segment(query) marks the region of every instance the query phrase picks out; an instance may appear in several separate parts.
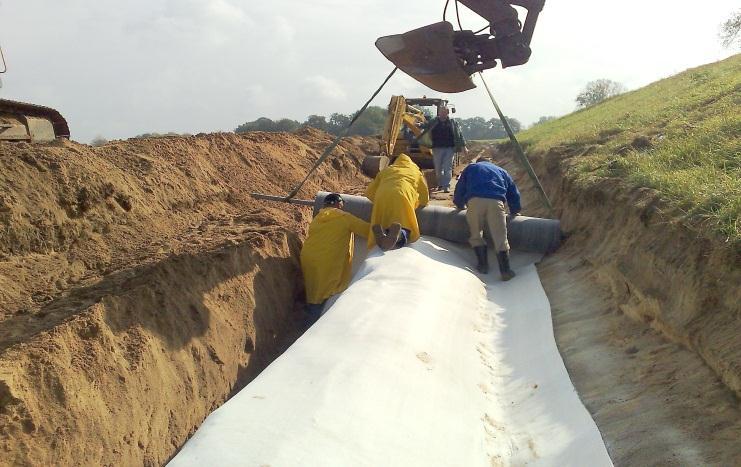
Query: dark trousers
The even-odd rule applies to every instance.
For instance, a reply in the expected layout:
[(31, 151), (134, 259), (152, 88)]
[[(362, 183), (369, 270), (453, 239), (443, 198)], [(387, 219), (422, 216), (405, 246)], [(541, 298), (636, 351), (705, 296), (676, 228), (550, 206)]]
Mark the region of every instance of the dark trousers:
[(305, 316), (306, 325), (309, 326), (313, 325), (320, 317), (322, 313), (326, 300), (319, 304), (306, 304), (305, 310), (306, 318)]

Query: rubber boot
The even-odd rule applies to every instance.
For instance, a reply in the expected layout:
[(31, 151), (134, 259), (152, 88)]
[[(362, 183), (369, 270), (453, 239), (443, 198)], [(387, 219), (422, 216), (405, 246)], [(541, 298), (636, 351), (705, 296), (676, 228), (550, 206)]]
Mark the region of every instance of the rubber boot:
[(509, 251), (501, 251), (497, 253), (497, 258), (501, 275), (501, 279), (506, 282), (516, 276), (515, 272), (511, 270), (509, 260)]
[(378, 247), (384, 250), (382, 245), (386, 245), (386, 235), (382, 227), (378, 224), (372, 225), (372, 231), (374, 235), (375, 241)]
[(393, 249), (396, 244), (401, 228), (400, 224), (394, 223), (385, 233), (382, 227), (378, 224), (372, 226), (372, 229), (375, 239), (377, 245), (381, 250), (386, 251)]
[(393, 223), (389, 228), (386, 236), (384, 241), (387, 243), (385, 245), (384, 251), (394, 249), (397, 245), (399, 238), (401, 230), (401, 225), (398, 223)]
[(483, 274), (487, 274), (489, 270), (488, 257), (487, 248), (485, 244), (481, 246), (473, 247), (477, 259), (477, 263), (476, 267), (479, 272)]

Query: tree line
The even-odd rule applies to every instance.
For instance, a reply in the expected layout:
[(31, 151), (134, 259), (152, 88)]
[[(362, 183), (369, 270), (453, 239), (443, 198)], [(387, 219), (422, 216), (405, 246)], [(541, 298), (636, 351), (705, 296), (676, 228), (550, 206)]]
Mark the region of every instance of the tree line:
[[(279, 132), (291, 132), (303, 127), (313, 127), (327, 132), (334, 135), (340, 134), (350, 123), (355, 114), (332, 113), (329, 118), (319, 115), (309, 115), (304, 122), (285, 118), (274, 120), (264, 117), (240, 125), (235, 129), (235, 133), (244, 133), (252, 131)], [(463, 118), (455, 118), (458, 123), (465, 138), (470, 140), (479, 139), (495, 139), (507, 137), (502, 123), (497, 117), (487, 120), (481, 117)], [(368, 136), (382, 133), (387, 116), (387, 110), (377, 106), (370, 106), (355, 122), (348, 133), (350, 135)], [(506, 117), (514, 132), (519, 132), (522, 128), (521, 122), (515, 118)]]

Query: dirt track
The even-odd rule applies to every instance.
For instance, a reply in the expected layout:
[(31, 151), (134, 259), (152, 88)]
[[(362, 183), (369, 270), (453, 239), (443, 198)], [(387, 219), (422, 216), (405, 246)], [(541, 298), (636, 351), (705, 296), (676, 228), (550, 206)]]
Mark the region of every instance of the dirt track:
[[(255, 133), (244, 136), (219, 134), (113, 142), (99, 149), (73, 143), (42, 145), (0, 143), (0, 464), (67, 465), (162, 465), (207, 415), (275, 358), (302, 330), (299, 312), (295, 309), (303, 294), (297, 257), (311, 209), (256, 202), (249, 192), (286, 193), (298, 182), (331, 139), (324, 133), (308, 129), (297, 135)], [(366, 151), (377, 149), (372, 141), (349, 138), (298, 195), (310, 199), (319, 188), (349, 191), (365, 182), (357, 169)]]

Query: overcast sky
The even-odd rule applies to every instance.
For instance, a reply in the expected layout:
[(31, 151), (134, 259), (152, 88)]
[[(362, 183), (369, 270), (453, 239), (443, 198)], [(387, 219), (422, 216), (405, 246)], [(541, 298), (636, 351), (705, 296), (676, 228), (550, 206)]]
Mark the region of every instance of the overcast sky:
[[(86, 143), (98, 135), (111, 139), (131, 137), (146, 132), (205, 132), (234, 129), (238, 124), (261, 117), (304, 119), (310, 114), (350, 113), (359, 108), (393, 67), (373, 46), (377, 37), (406, 31), (441, 20), (443, 0), (126, 0), (0, 0), (0, 40), (7, 62), (0, 97), (56, 107), (68, 120), (73, 139)], [(626, 0), (607, 2), (588, 0), (547, 0), (532, 42), (533, 54), (527, 66), (488, 70), (486, 76), (505, 113), (529, 124), (544, 115), (561, 115), (574, 110), (574, 97), (588, 81), (602, 77), (616, 80), (633, 89), (691, 67), (725, 58), (733, 53), (720, 46), (718, 27), (738, 6), (738, 0), (710, 0), (702, 3), (671, 0)], [(457, 107), (459, 117), (495, 116), (482, 87), (449, 97)], [(414, 97), (439, 95), (399, 72), (372, 104), (385, 107), (392, 93)], [(467, 10), (462, 16), (463, 28), (478, 29), (486, 23)]]

